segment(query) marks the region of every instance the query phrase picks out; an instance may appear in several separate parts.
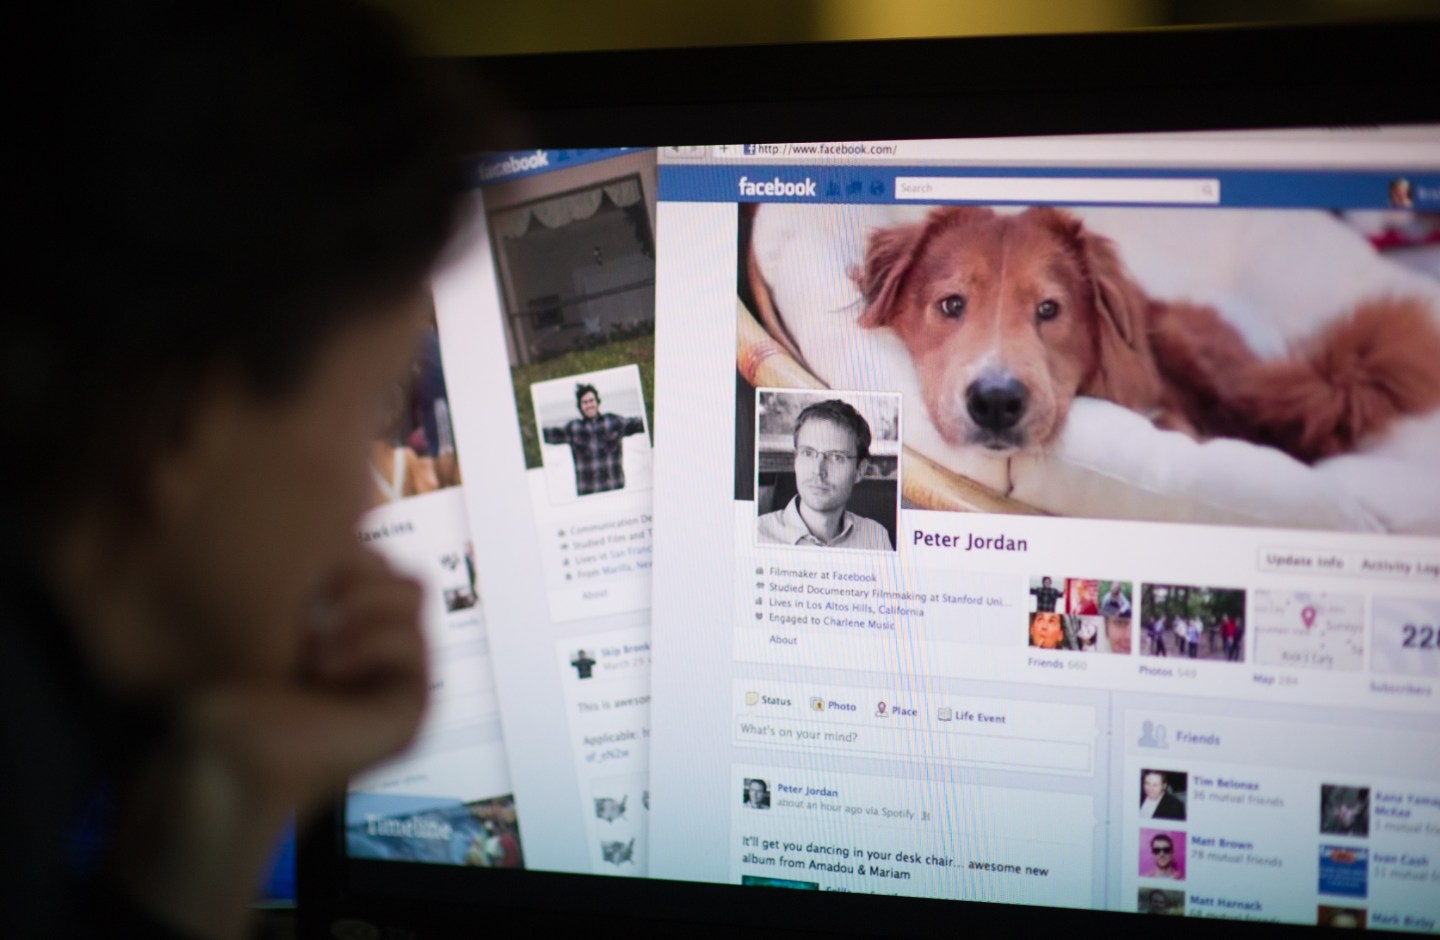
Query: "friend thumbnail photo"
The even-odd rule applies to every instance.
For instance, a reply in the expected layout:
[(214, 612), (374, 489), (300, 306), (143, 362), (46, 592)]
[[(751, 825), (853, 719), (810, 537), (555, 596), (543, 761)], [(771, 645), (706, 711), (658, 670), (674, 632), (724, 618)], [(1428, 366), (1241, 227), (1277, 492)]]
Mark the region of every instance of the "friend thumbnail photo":
[(1186, 821), (1188, 773), (1182, 772), (1152, 769), (1142, 769), (1140, 776), (1140, 816), (1142, 820), (1156, 819), (1178, 821)]
[(1177, 880), (1184, 880), (1186, 865), (1186, 836), (1185, 832), (1146, 828), (1140, 831), (1139, 875), (1143, 878)]
[(1138, 912), (1144, 914), (1183, 916), (1185, 912), (1185, 891), (1141, 887), (1138, 891)]
[(1034, 648), (1129, 655), (1132, 651), (1132, 624), (1133, 592), (1131, 582), (1066, 577), (1055, 574), (1043, 574), (1030, 578), (1029, 645)]
[(1326, 834), (1368, 837), (1370, 828), (1369, 807), (1371, 790), (1367, 787), (1360, 787), (1326, 784), (1321, 786), (1321, 809), (1320, 832)]

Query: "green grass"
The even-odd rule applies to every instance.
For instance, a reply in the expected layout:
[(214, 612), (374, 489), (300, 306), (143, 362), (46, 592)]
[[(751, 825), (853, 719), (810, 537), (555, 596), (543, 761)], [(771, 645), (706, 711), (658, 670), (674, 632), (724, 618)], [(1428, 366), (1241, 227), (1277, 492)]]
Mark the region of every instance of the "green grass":
[(639, 368), (647, 421), (653, 440), (654, 424), (654, 382), (653, 333), (566, 354), (543, 362), (512, 368), (512, 377), (526, 465), (530, 469), (541, 468), (540, 444), (529, 387), (534, 383), (583, 374), (635, 363)]

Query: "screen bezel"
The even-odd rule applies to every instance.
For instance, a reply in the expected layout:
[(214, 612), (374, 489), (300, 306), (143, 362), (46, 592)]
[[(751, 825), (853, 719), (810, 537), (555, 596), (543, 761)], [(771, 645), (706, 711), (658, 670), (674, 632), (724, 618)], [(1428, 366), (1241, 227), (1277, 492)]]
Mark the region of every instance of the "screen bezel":
[[(1440, 122), (1440, 98), (1425, 95), (1433, 50), (1440, 47), (1440, 21), (1325, 26), (1152, 31), (1106, 34), (899, 41), (516, 56), (435, 61), (478, 77), (500, 108), (477, 128), (476, 149), (571, 148), (711, 143), (950, 138), (1301, 127), (1347, 127)], [(433, 937), (473, 932), (477, 914), (550, 927), (616, 928), (653, 929), (661, 923), (727, 931), (748, 926), (774, 931), (930, 935), (956, 929), (1136, 928), (1128, 913), (798, 891), (530, 871), (481, 870), (346, 858), (340, 810), (332, 808), (301, 836), (298, 882), (301, 935), (329, 936), (333, 922), (349, 917)], [(1226, 921), (1225, 930), (1274, 936), (1308, 927)], [(1212, 928), (1201, 918), (1167, 919), (1166, 932), (1179, 936)]]

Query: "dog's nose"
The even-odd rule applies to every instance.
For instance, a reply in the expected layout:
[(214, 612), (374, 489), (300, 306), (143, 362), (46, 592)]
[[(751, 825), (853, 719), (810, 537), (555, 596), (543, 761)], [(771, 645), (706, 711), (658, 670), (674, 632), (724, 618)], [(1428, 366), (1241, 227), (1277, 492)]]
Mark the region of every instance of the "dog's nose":
[(966, 401), (968, 413), (978, 426), (990, 431), (1006, 431), (1014, 427), (1024, 415), (1028, 401), (1028, 388), (1014, 376), (984, 376), (971, 383), (966, 392)]

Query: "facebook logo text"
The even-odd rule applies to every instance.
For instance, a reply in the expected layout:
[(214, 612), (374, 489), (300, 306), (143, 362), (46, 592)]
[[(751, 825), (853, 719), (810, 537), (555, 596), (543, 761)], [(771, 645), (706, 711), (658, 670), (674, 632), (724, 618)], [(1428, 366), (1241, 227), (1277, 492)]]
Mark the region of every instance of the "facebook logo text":
[(754, 181), (743, 175), (739, 181), (739, 192), (742, 197), (782, 196), (799, 197), (815, 197), (817, 193), (815, 180), (807, 177), (804, 181), (791, 182), (782, 180), (778, 177), (767, 181)]

